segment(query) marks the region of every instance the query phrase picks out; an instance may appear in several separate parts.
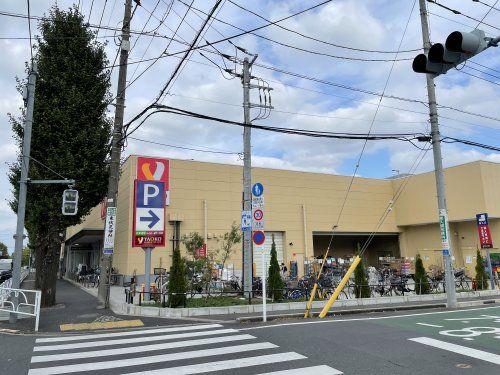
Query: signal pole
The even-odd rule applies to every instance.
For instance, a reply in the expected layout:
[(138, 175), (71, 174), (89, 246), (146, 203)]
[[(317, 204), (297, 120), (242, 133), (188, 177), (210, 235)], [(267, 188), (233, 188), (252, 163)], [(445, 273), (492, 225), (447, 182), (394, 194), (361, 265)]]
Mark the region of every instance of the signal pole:
[[(127, 65), (130, 46), (130, 27), (132, 7), (132, 0), (126, 0), (122, 31), (122, 38), (120, 48), (120, 61), (115, 114), (114, 125), (112, 137), (112, 145), (110, 159), (110, 171), (107, 194), (107, 207), (116, 207), (120, 169), (120, 164), (123, 134), (123, 124), (125, 104), (125, 95), (127, 72)], [(109, 308), (110, 287), (110, 283), (112, 263), (112, 254), (101, 254), (100, 269), (101, 267), (101, 279), (98, 290), (98, 298), (105, 308)]]
[[(31, 142), (34, 105), (36, 80), (37, 76), (37, 68), (36, 63), (32, 61), (31, 71), (28, 78), (27, 91), (27, 98), (26, 115), (24, 124), (23, 143), (21, 162), (21, 174), (19, 184), (19, 191), (17, 213), (17, 224), (15, 237), (15, 247), (13, 263), (12, 289), (20, 289), (22, 253), (23, 248), (24, 232), (27, 192)], [(17, 320), (17, 314), (11, 313), (9, 321), (14, 324)], [(14, 306), (17, 306), (17, 298), (13, 293), (13, 298)]]
[[(442, 159), (438, 117), (434, 79), (432, 74), (426, 74), (428, 98), (431, 127), (431, 133), (435, 171), (436, 185), (439, 215), (439, 220), (441, 236), (443, 257), (445, 270), (445, 278), (447, 297), (447, 308), (452, 309), (457, 307), (454, 274), (452, 267), (452, 250), (449, 235), (449, 225), (445, 193), (444, 177)], [(429, 35), (429, 28), (427, 18), (426, 0), (419, 0), (424, 52), (427, 55), (431, 46)]]

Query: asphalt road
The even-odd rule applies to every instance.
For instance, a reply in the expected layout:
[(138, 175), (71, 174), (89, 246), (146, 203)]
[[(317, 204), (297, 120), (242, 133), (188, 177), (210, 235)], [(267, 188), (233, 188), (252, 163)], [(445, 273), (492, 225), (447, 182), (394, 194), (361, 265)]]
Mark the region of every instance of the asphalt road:
[(304, 320), (274, 322), (270, 325), (254, 324), (209, 324), (163, 327), (137, 328), (119, 331), (93, 332), (82, 335), (14, 335), (0, 334), (0, 373), (7, 374), (47, 375), (52, 374), (158, 374), (273, 374), (277, 375), (308, 374), (316, 375), (355, 374), (456, 374), (462, 373), (487, 375), (500, 373), (500, 307), (492, 306), (450, 312), (442, 311), (382, 314), (323, 320)]

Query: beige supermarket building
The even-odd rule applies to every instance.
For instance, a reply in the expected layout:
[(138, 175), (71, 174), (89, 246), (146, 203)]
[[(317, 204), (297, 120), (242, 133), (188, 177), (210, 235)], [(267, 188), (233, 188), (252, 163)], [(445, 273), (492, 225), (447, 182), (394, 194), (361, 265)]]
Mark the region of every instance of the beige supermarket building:
[[(377, 267), (382, 259), (412, 257), (420, 253), (427, 267), (442, 264), (434, 172), (429, 172), (406, 178), (379, 179), (355, 177), (338, 225), (333, 234), (333, 257), (348, 258), (352, 256), (358, 244), (362, 245), (373, 231), (378, 230), (365, 254), (366, 262)], [(332, 226), (336, 223), (351, 177), (337, 175), (262, 168), (252, 168), (252, 180), (265, 186), (265, 215), (266, 247), (270, 247), (270, 238), (274, 237), (280, 262), (294, 266), (300, 277), (309, 263), (324, 254), (332, 235)], [(242, 166), (183, 160), (170, 159), (170, 202), (165, 211), (167, 238), (165, 246), (153, 249), (152, 267), (170, 268), (172, 251), (183, 235), (198, 231), (205, 239), (209, 252), (219, 248), (222, 235), (229, 231), (233, 222), (240, 223), (242, 203)], [(456, 265), (473, 272), (475, 255), (479, 242), (475, 219), (477, 213), (488, 213), (494, 246), (491, 253), (499, 253), (497, 246), (500, 240), (500, 163), (478, 161), (445, 169), (446, 190), (450, 224), (450, 235)], [(144, 250), (132, 246), (133, 197), (136, 174), (137, 156), (132, 155), (123, 163), (118, 196), (115, 246), (113, 264), (119, 274), (128, 279), (135, 272), (139, 279), (144, 275)], [(101, 206), (96, 206), (82, 223), (67, 229), (63, 260), (67, 275), (71, 274), (80, 263), (90, 267), (98, 265), (102, 250), (104, 223)], [(237, 244), (233, 254), (226, 264), (229, 272), (241, 273), (241, 244)], [(392, 202), (403, 184), (407, 184), (397, 199)], [(254, 260), (257, 274), (261, 273), (259, 263)]]

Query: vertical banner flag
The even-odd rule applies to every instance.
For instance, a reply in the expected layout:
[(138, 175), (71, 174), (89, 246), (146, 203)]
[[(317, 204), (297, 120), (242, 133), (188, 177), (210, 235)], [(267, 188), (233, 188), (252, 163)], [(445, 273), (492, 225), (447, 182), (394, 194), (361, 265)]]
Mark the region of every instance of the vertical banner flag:
[(493, 244), (488, 221), (488, 214), (486, 213), (476, 214), (477, 225), (481, 248), (492, 248)]
[(114, 251), (115, 234), (116, 222), (116, 207), (108, 207), (106, 210), (106, 215), (105, 232), (103, 248), (103, 254), (111, 255)]
[(442, 251), (443, 255), (450, 255), (450, 246), (448, 228), (448, 220), (447, 211), (444, 209), (440, 209), (439, 212), (439, 218), (441, 237), (442, 247)]

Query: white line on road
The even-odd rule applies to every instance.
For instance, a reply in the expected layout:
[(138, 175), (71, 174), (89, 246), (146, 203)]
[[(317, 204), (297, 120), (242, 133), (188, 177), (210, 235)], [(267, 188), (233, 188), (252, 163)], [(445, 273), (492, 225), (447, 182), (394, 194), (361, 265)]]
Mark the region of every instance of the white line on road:
[[(28, 375), (50, 375), (71, 373), (78, 372), (85, 372), (98, 370), (102, 371), (108, 369), (113, 369), (123, 367), (145, 365), (170, 361), (182, 360), (212, 356), (221, 355), (266, 349), (277, 348), (277, 345), (267, 342), (233, 346), (191, 351), (174, 353), (144, 357), (138, 357), (120, 360), (105, 361), (79, 364), (30, 369)], [(156, 371), (148, 371), (147, 374), (152, 374)], [(173, 374), (168, 368), (168, 375)], [(203, 368), (207, 364), (199, 364)], [(161, 374), (165, 374), (165, 370), (161, 370)]]
[(492, 307), (487, 307), (468, 309), (449, 311), (442, 311), (412, 314), (396, 315), (377, 317), (356, 318), (350, 319), (330, 319), (309, 321), (288, 323), (284, 323), (271, 325), (267, 325), (245, 328), (239, 329), (239, 331), (266, 329), (278, 327), (290, 326), (297, 325), (320, 324), (324, 324), (342, 322), (366, 321), (379, 320), (400, 318), (404, 317), (423, 316), (437, 314), (448, 314), (452, 313), (473, 311), (489, 309), (499, 309), (499, 306), (490, 306)]
[(35, 363), (55, 361), (72, 360), (76, 359), (91, 358), (116, 355), (131, 354), (142, 352), (156, 352), (160, 350), (193, 346), (214, 344), (234, 341), (254, 339), (256, 337), (246, 334), (239, 335), (225, 336), (191, 340), (179, 341), (138, 346), (131, 346), (115, 349), (102, 350), (79, 352), (63, 354), (57, 354), (42, 356), (33, 356), (30, 363)]
[(287, 370), (272, 372), (262, 373), (258, 375), (339, 375), (343, 374), (343, 372), (325, 365), (320, 366), (316, 366), (303, 368), (299, 368)]
[(419, 325), (433, 327), (442, 328), (444, 327), (440, 325), (436, 325), (427, 323), (415, 323)]
[(411, 338), (407, 340), (430, 346), (452, 352), (466, 356), (478, 359), (499, 365), (500, 365), (500, 355), (459, 345), (447, 342), (426, 337), (420, 337), (416, 338)]
[(224, 334), (233, 333), (237, 333), (238, 331), (234, 329), (219, 329), (221, 330), (216, 330), (196, 332), (191, 332), (176, 334), (156, 336), (142, 337), (123, 339), (118, 339), (99, 341), (88, 341), (80, 343), (66, 344), (52, 345), (40, 346), (34, 347), (33, 351), (37, 352), (42, 351), (67, 350), (72, 349), (84, 348), (115, 345), (132, 344), (143, 342), (161, 341), (182, 338), (203, 336)]
[(138, 330), (126, 331), (110, 333), (98, 334), (80, 335), (76, 335), (61, 337), (56, 337), (36, 339), (36, 343), (63, 342), (66, 341), (75, 341), (93, 339), (97, 339), (115, 337), (129, 336), (136, 335), (146, 335), (156, 333), (163, 333), (185, 331), (201, 330), (204, 329), (219, 328), (223, 326), (219, 324), (206, 324), (202, 325), (194, 325), (178, 327), (168, 328), (150, 329)]
[(132, 373), (128, 373), (125, 375), (187, 375), (227, 370), (261, 365), (274, 363), (285, 362), (308, 358), (295, 352), (285, 352), (287, 353), (282, 353), (236, 359), (191, 365), (168, 368), (148, 371), (144, 371)]

